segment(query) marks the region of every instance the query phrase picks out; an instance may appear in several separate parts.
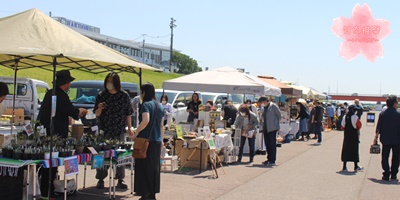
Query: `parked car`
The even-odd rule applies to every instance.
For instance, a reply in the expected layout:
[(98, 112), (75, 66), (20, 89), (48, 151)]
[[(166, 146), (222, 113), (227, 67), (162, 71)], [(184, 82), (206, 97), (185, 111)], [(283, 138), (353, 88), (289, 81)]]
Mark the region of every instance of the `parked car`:
[[(104, 89), (104, 81), (96, 80), (85, 80), (83, 81), (76, 81), (72, 82), (69, 92), (69, 96), (71, 101), (75, 107), (79, 108), (94, 109), (97, 94)], [(138, 95), (138, 85), (134, 83), (126, 82), (121, 82), (122, 89), (129, 93), (131, 99)], [(84, 125), (95, 125), (95, 119), (87, 119), (84, 117), (80, 117)]]
[[(15, 108), (24, 108), (24, 120), (36, 120), (39, 112), (40, 106), (46, 93), (50, 88), (48, 84), (43, 81), (34, 79), (26, 78), (16, 78), (17, 86), (16, 88), (17, 92), (15, 98)], [(0, 114), (7, 109), (12, 109), (13, 105), (14, 83), (14, 77), (0, 76), (0, 82), (6, 83), (9, 89), (10, 94), (6, 96), (5, 100), (0, 107)]]

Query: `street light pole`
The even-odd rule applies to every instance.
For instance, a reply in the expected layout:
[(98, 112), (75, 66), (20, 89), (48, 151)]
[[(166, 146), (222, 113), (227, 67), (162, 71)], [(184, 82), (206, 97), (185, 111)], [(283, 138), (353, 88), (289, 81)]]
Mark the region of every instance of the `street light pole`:
[(170, 58), (169, 62), (170, 72), (172, 73), (174, 72), (172, 64), (173, 50), (173, 28), (174, 28), (177, 26), (173, 23), (177, 21), (173, 18), (171, 18), (170, 26), (171, 30), (171, 37), (170, 52)]

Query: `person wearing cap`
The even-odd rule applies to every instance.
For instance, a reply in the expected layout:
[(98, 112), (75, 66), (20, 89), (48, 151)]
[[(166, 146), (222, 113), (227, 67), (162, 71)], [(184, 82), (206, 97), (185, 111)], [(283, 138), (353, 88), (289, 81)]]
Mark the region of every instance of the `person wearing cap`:
[[(78, 120), (80, 116), (86, 115), (87, 110), (83, 108), (75, 108), (69, 98), (67, 91), (69, 90), (71, 83), (75, 78), (71, 76), (69, 70), (61, 70), (56, 73), (55, 94), (57, 97), (56, 108), (56, 112), (54, 118), (54, 124), (55, 134), (63, 138), (67, 138), (69, 129), (69, 116), (76, 120)], [(46, 129), (47, 135), (50, 135), (50, 122), (52, 102), (53, 89), (46, 92), (45, 96), (41, 105), (38, 118), (40, 122)]]
[(8, 85), (2, 82), (0, 82), (0, 103), (1, 103), (5, 100), (6, 96), (7, 95), (9, 94), (9, 90), (7, 86)]
[[(39, 111), (38, 119), (41, 125), (42, 125), (46, 128), (46, 132), (48, 136), (51, 134), (50, 125), (50, 121), (52, 110), (52, 102), (53, 90), (55, 90), (56, 99), (56, 110), (55, 115), (53, 120), (54, 126), (54, 134), (63, 138), (67, 138), (69, 129), (69, 117), (71, 117), (78, 121), (79, 116), (84, 116), (87, 112), (87, 110), (83, 108), (75, 108), (71, 102), (68, 96), (67, 91), (69, 90), (71, 83), (75, 78), (71, 76), (70, 72), (67, 70), (61, 70), (56, 73), (56, 77), (55, 88), (47, 91), (44, 98)], [(42, 176), (41, 181), (41, 192), (42, 196), (47, 196), (48, 192), (49, 169), (42, 168), (40, 172)], [(51, 181), (52, 189), (51, 187), (50, 194), (51, 196), (55, 195), (53, 182), (57, 171), (57, 167), (52, 168)]]
[(281, 119), (281, 115), (279, 107), (274, 103), (269, 101), (270, 100), (266, 97), (260, 97), (258, 101), (258, 102), (261, 106), (263, 109), (262, 116), (260, 121), (261, 121), (265, 145), (266, 145), (267, 155), (267, 161), (263, 162), (264, 165), (275, 165), (276, 159), (276, 137), (277, 133), (280, 129), (280, 125), (279, 123)]

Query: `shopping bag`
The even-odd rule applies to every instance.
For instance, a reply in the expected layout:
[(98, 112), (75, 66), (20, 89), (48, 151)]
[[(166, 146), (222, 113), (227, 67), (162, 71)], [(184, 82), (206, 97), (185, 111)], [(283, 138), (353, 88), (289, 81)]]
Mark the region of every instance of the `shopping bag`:
[(147, 138), (135, 138), (134, 141), (134, 147), (132, 155), (135, 159), (144, 159), (146, 158), (146, 154), (148, 146), (149, 146), (149, 142)]

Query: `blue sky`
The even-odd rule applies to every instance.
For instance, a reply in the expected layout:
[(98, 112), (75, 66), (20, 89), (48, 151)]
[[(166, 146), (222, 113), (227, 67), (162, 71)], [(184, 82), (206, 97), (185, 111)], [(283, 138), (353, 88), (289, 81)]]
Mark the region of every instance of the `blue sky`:
[[(256, 1), (212, 0), (196, 1), (159, 0), (147, 1), (128, 0), (100, 1), (86, 0), (52, 1), (48, 0), (34, 1), (14, 0), (3, 2), (0, 7), (0, 17), (11, 15), (33, 8), (37, 8), (45, 13), (52, 12), (52, 16), (59, 16), (102, 28), (100, 33), (123, 39), (132, 39), (143, 40), (142, 34), (147, 34), (145, 42), (162, 45), (169, 46), (170, 40), (170, 30), (169, 25), (171, 16), (175, 18), (177, 26), (174, 30), (174, 48), (195, 59), (203, 69), (207, 66), (211, 69), (226, 66), (237, 68), (244, 68), (253, 75), (268, 75), (273, 76), (282, 81), (288, 81), (315, 88), (323, 92), (338, 93), (379, 94), (400, 94), (399, 81), (400, 71), (399, 67), (400, 39), (399, 26), (400, 22), (399, 3), (393, 0), (357, 1), (350, 0), (334, 1), (319, 1), (315, 0), (291, 1), (286, 0), (278, 1), (263, 0)], [(339, 17), (346, 17), (350, 18), (354, 7), (357, 3), (370, 5), (374, 18), (386, 19), (391, 22), (389, 36), (381, 40), (384, 50), (384, 57), (376, 59), (374, 63), (369, 62), (361, 55), (349, 62), (339, 56), (339, 50), (342, 40), (333, 34), (330, 28), (333, 24), (333, 19)]]

